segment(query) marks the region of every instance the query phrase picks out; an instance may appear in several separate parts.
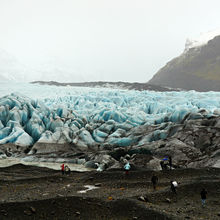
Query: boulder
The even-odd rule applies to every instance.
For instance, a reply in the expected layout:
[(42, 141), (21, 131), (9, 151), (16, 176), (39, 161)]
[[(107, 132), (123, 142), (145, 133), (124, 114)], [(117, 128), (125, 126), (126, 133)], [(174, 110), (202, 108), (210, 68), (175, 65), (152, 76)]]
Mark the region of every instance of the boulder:
[(94, 169), (98, 168), (98, 164), (94, 161), (88, 161), (83, 165), (87, 168), (94, 168)]
[(48, 143), (39, 143), (37, 142), (32, 148), (30, 152), (27, 154), (43, 154), (52, 153), (67, 152), (71, 152), (72, 150), (72, 145), (70, 144), (64, 144)]

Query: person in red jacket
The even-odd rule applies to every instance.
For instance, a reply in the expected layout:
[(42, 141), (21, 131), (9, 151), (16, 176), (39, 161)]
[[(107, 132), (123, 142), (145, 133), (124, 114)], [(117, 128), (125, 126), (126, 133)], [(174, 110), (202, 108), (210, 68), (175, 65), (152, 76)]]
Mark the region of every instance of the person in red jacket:
[(61, 166), (61, 171), (63, 176), (64, 174), (64, 167), (65, 167), (63, 163)]

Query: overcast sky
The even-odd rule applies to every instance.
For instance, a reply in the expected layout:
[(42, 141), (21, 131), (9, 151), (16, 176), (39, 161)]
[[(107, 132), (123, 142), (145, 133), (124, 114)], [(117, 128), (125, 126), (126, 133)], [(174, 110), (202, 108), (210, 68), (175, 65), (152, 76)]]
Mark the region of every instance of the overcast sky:
[(170, 60), (183, 52), (186, 38), (198, 37), (201, 33), (220, 28), (220, 0), (0, 0), (0, 48), (13, 55), (23, 63), (33, 68), (38, 67), (44, 63), (70, 69), (75, 74), (82, 74), (83, 80), (90, 81), (98, 80), (113, 81), (146, 82), (162, 67)]

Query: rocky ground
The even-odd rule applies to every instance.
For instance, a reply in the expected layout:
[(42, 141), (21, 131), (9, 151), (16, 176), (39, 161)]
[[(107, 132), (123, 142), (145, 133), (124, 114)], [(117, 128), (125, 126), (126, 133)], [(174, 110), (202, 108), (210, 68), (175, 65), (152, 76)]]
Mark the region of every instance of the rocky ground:
[[(202, 219), (209, 220), (220, 219), (220, 169), (214, 168), (192, 169), (180, 169), (154, 172), (159, 177), (159, 182), (156, 192), (152, 188), (151, 181), (150, 181), (153, 171), (142, 169), (131, 170), (129, 174), (125, 175), (123, 170), (118, 169), (99, 172), (95, 171), (87, 172), (72, 172), (69, 176), (63, 175), (58, 171), (38, 167), (19, 165), (15, 165), (10, 167), (0, 169), (0, 219), (92, 219), (96, 220), (103, 219), (161, 219)], [(201, 207), (200, 192), (203, 187), (208, 191), (208, 195), (206, 207)], [(172, 193), (169, 184), (170, 180), (175, 180), (179, 182), (177, 196)], [(83, 193), (79, 193), (80, 190), (85, 190), (85, 185), (96, 186), (97, 188)]]

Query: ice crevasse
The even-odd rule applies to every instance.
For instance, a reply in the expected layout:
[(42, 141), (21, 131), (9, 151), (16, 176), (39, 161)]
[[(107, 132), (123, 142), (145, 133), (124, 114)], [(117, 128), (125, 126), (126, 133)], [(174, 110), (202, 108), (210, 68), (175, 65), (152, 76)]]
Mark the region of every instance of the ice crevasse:
[[(90, 147), (99, 145), (100, 147), (107, 144), (114, 147), (121, 146), (140, 145), (144, 143), (166, 138), (170, 124), (175, 123), (180, 123), (187, 114), (190, 114), (190, 119), (194, 119), (212, 116), (214, 114), (219, 114), (220, 102), (220, 96), (218, 92), (199, 93), (194, 91), (184, 92), (166, 92), (140, 91), (108, 89), (87, 88), (79, 92), (78, 88), (69, 88), (42, 86), (31, 86), (25, 96), (21, 94), (22, 90), (0, 97), (0, 144), (11, 143), (21, 146), (33, 146), (36, 142), (41, 143), (72, 143), (77, 146)], [(144, 133), (148, 125), (158, 125), (158, 129), (151, 132)], [(36, 97), (36, 90), (38, 90), (40, 96)], [(206, 114), (200, 114), (201, 110), (205, 110)]]

